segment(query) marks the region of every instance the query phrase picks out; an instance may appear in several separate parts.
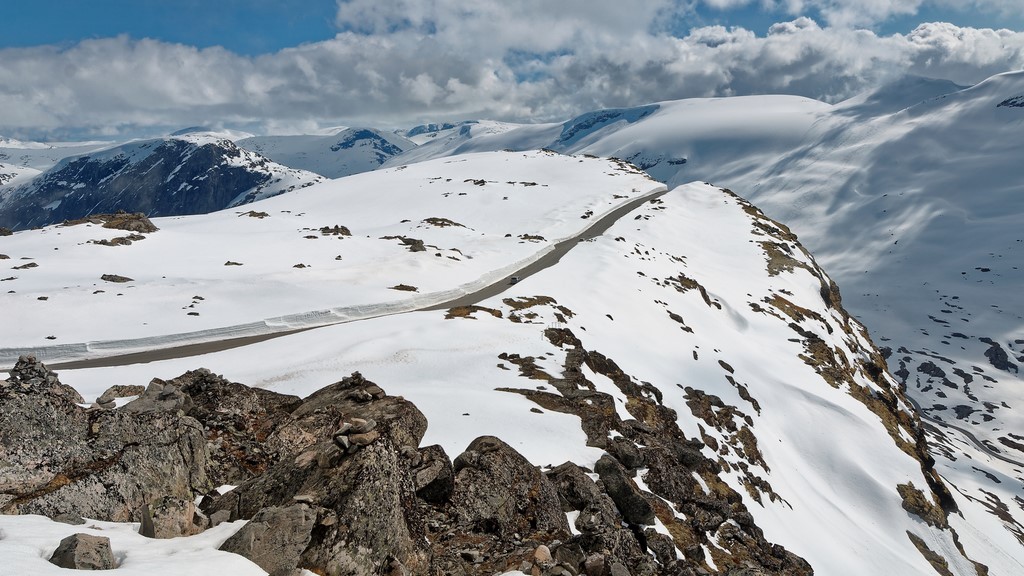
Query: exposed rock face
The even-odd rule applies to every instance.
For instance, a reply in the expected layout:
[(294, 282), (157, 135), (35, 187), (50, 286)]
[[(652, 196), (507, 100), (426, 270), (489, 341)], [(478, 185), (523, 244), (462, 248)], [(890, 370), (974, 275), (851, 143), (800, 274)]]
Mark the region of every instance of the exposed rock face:
[(99, 212), (111, 213), (121, 210), (159, 216), (207, 213), (313, 184), (322, 180), (319, 176), (272, 163), (260, 155), (239, 148), (229, 140), (198, 140), (185, 137), (132, 142), (112, 149), (66, 159), (28, 183), (16, 188), (0, 204), (0, 223), (15, 230), (58, 223), (86, 217)]
[(30, 513), (54, 516), (62, 513), (116, 521), (138, 520), (136, 511), (146, 503), (165, 496), (189, 499), (208, 488), (206, 443), (201, 424), (191, 418), (174, 413), (156, 411), (135, 414), (122, 411), (88, 410), (76, 405), (82, 398), (58, 381), (57, 376), (31, 357), (21, 359), (0, 393), (0, 510), (4, 513)]
[(109, 538), (94, 536), (86, 534), (73, 534), (63, 539), (51, 557), (50, 562), (62, 568), (81, 570), (106, 570), (116, 568), (116, 563), (111, 548)]

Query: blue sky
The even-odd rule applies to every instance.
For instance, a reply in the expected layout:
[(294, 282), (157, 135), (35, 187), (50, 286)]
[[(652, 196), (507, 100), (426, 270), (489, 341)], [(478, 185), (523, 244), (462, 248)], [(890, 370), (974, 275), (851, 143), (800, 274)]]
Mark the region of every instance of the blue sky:
[[(10, 4), (4, 8), (4, 18), (0, 19), (0, 47), (24, 47), (45, 44), (69, 45), (85, 39), (115, 36), (125, 34), (135, 38), (152, 38), (199, 47), (222, 46), (241, 55), (259, 55), (302, 44), (330, 39), (341, 30), (335, 21), (338, 0), (33, 0)], [(993, 9), (979, 10), (954, 2), (949, 5), (924, 4), (912, 14), (894, 16), (873, 24), (871, 28), (882, 35), (908, 32), (924, 21), (949, 21), (961, 26), (1024, 29), (1024, 4), (1023, 0), (1019, 10), (1005, 14)], [(775, 23), (792, 17), (783, 8), (768, 10), (755, 2), (732, 9), (721, 9), (699, 4), (686, 17), (675, 21), (672, 31), (676, 36), (685, 35), (691, 27), (715, 24), (743, 27), (762, 35)], [(821, 21), (820, 12), (812, 7), (802, 13)]]
[(1024, 0), (648, 0), (629, 4), (616, 0), (163, 0), (28, 0), (6, 3), (0, 23), (0, 136), (28, 139), (115, 137), (156, 134), (196, 125), (242, 129), (260, 133), (292, 133), (339, 125), (410, 126), (418, 123), (483, 118), (521, 122), (557, 121), (597, 108), (631, 106), (672, 99), (757, 94), (792, 94), (834, 103), (909, 74), (946, 79), (968, 86), (997, 73), (1024, 69)]

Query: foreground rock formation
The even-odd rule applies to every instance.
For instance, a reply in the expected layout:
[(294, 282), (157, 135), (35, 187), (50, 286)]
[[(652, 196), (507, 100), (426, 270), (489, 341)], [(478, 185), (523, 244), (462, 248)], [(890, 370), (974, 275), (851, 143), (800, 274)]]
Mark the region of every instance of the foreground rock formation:
[[(656, 531), (656, 520), (669, 505), (688, 512), (695, 522), (731, 525), (729, 541), (719, 541), (736, 560), (715, 570), (721, 574), (812, 574), (806, 562), (763, 538), (736, 493), (724, 489), (696, 501), (685, 487), (693, 483), (693, 471), (713, 467), (693, 448), (700, 442), (683, 438), (658, 438), (647, 425), (632, 423), (639, 445), (625, 438), (613, 443), (592, 472), (570, 462), (542, 472), (498, 437), (477, 437), (453, 462), (440, 446), (420, 446), (428, 422), (418, 408), (355, 373), (305, 399), (242, 386), (200, 369), (168, 381), (154, 380), (144, 391), (128, 386), (115, 387), (90, 406), (34, 357), (22, 357), (0, 389), (0, 509), (7, 514), (31, 513), (72, 520), (82, 517), (140, 523), (140, 532), (151, 537), (188, 536), (226, 520), (249, 519), (221, 548), (245, 556), (273, 575), (297, 574), (299, 569), (330, 575), (409, 574), (494, 574), (516, 569), (531, 574), (614, 575), (709, 574), (699, 541), (687, 541), (696, 532), (679, 523)], [(678, 488), (658, 492), (679, 494), (671, 504), (640, 487), (636, 470), (647, 466), (647, 481)]]

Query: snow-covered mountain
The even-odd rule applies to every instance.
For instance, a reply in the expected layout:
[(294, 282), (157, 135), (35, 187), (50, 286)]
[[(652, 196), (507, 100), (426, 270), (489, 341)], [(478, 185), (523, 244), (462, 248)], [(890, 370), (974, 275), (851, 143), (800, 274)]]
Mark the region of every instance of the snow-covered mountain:
[(145, 213), (152, 216), (205, 213), (275, 195), (319, 182), (324, 178), (308, 172), (276, 164), (257, 154), (237, 147), (229, 140), (203, 134), (188, 134), (175, 137), (138, 141), (66, 158), (30, 180), (23, 176), (0, 188), (0, 225), (15, 229), (41, 226), (98, 213), (122, 210)]
[(237, 140), (237, 144), (241, 147), (258, 153), (280, 164), (316, 173), (329, 178), (337, 178), (376, 169), (389, 159), (416, 147), (415, 143), (399, 135), (369, 128), (347, 128), (327, 135), (257, 136)]
[[(788, 574), (902, 574), (1012, 575), (1022, 570), (1022, 548), (1005, 520), (937, 473), (918, 418), (862, 325), (845, 311), (837, 287), (788, 229), (729, 191), (696, 182), (668, 190), (625, 162), (544, 152), (500, 152), (463, 155), (352, 176), (213, 214), (153, 220), (159, 229), (126, 246), (112, 241), (124, 232), (86, 224), (17, 232), (0, 243), (13, 268), (0, 301), (20, 330), (0, 333), (5, 362), (29, 348), (47, 361), (114, 355), (104, 363), (66, 366), (59, 378), (92, 399), (112, 385), (171, 379), (198, 365), (265, 390), (305, 396), (355, 371), (418, 406), (429, 423), (422, 441), (454, 459), (479, 436), (495, 436), (541, 469), (563, 494), (564, 532), (520, 533), (491, 548), (502, 520), (468, 523), (451, 532), (456, 562), (517, 572), (520, 550), (544, 549), (579, 573), (592, 554), (631, 573)], [(31, 517), (0, 516), (0, 550), (8, 566), (36, 572), (67, 528)], [(361, 545), (373, 535), (353, 533), (341, 549), (356, 561), (426, 570), (421, 555), (444, 549), (446, 536)], [(211, 549), (230, 534), (179, 539), (191, 552), (172, 563), (183, 573), (216, 573), (224, 553)], [(593, 486), (615, 520), (608, 524), (560, 479), (565, 461), (584, 468), (574, 486)], [(448, 507), (414, 501), (398, 512), (411, 527), (423, 517), (442, 527)], [(127, 574), (167, 548), (147, 548), (123, 535), (119, 540)], [(474, 470), (486, 470), (483, 444), (456, 459), (455, 496)], [(942, 476), (999, 467), (979, 452), (970, 459), (943, 462)], [(1004, 500), (1024, 496), (1009, 466), (989, 493)], [(264, 476), (252, 476), (233, 489), (240, 501), (267, 493)], [(343, 506), (317, 535), (335, 534), (357, 510)], [(299, 566), (323, 571), (313, 556), (302, 556)], [(200, 343), (201, 348), (175, 352), (173, 346)], [(309, 458), (284, 452), (284, 464)], [(115, 535), (126, 529), (103, 523), (104, 531)], [(163, 359), (145, 353), (164, 347)]]

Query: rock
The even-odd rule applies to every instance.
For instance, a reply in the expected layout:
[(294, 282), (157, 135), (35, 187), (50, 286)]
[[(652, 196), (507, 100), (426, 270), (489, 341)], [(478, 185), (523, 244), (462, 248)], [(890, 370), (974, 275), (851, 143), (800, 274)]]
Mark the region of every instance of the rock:
[(454, 491), (451, 497), (451, 503), (462, 528), (470, 532), (495, 534), (501, 538), (510, 538), (517, 534), (523, 537), (542, 536), (569, 537), (569, 526), (559, 503), (557, 490), (538, 470), (521, 455), (497, 437), (485, 436), (473, 441), (464, 453), (457, 458), (454, 467), (457, 471)]
[(51, 518), (53, 521), (71, 525), (81, 525), (85, 524), (85, 520), (80, 516), (75, 514), (67, 513), (58, 514)]
[(224, 522), (230, 521), (230, 512), (226, 510), (221, 510), (212, 514), (209, 518), (211, 528), (216, 526)]
[(63, 514), (121, 522), (138, 520), (137, 509), (162, 495), (188, 499), (208, 490), (206, 442), (201, 425), (193, 419), (176, 414), (158, 413), (134, 414), (120, 411), (89, 411), (76, 404), (81, 398), (69, 393), (52, 372), (44, 371), (45, 377), (40, 377), (41, 364), (24, 357), (13, 370), (15, 384), (6, 386), (0, 397), (0, 434), (5, 446), (17, 448), (6, 451), (0, 463), (0, 513), (40, 514), (52, 517)]
[(134, 279), (127, 277), (119, 275), (113, 274), (102, 274), (100, 279), (107, 282), (118, 283), (125, 283), (134, 281)]
[(177, 385), (157, 379), (153, 379), (140, 397), (124, 405), (121, 409), (126, 412), (138, 413), (153, 412), (187, 412), (192, 409), (193, 403), (191, 397), (179, 389)]
[(192, 398), (192, 406), (186, 414), (203, 423), (207, 431), (211, 465), (209, 474), (214, 485), (239, 484), (266, 470), (270, 463), (276, 459), (281, 447), (267, 440), (275, 430), (291, 421), (290, 413), (302, 403), (297, 396), (281, 394), (232, 382), (201, 368), (184, 374), (170, 381)]
[(310, 542), (311, 534), (316, 522), (316, 512), (305, 504), (297, 504), (286, 507), (272, 507), (261, 510), (244, 526), (221, 545), (220, 550), (235, 553), (247, 558), (271, 574), (289, 574), (299, 566), (300, 556)]
[(380, 437), (380, 433), (375, 430), (371, 430), (369, 433), (349, 434), (348, 438), (351, 443), (356, 446), (366, 446), (374, 442)]
[(648, 525), (654, 524), (655, 517), (653, 508), (630, 481), (625, 471), (617, 461), (606, 453), (598, 461), (595, 466), (595, 471), (599, 476), (604, 485), (606, 491), (613, 501), (627, 524)]
[(141, 512), (145, 533), (140, 529), (140, 533), (148, 537), (162, 539), (193, 535), (198, 534), (205, 530), (209, 522), (205, 515), (197, 510), (192, 500), (178, 497), (168, 496), (156, 500), (143, 508)]
[(417, 496), (432, 504), (442, 504), (449, 499), (454, 489), (455, 476), (452, 464), (442, 447), (438, 445), (433, 445), (421, 449), (416, 455), (420, 458), (420, 465), (414, 468), (414, 474), (415, 488)]
[(613, 439), (609, 445), (608, 450), (626, 469), (635, 469), (643, 467), (645, 463), (644, 457), (641, 452), (634, 443), (623, 437), (620, 436)]
[(570, 461), (548, 471), (547, 476), (557, 489), (565, 512), (580, 511), (575, 523), (577, 529), (584, 533), (597, 532), (620, 527), (621, 517), (612, 499), (598, 488), (597, 484), (578, 466)]
[(62, 568), (81, 570), (106, 570), (116, 568), (116, 564), (111, 548), (109, 538), (79, 533), (70, 535), (62, 540), (50, 559), (51, 563)]
[(122, 398), (136, 396), (140, 396), (146, 391), (145, 387), (138, 385), (115, 385), (110, 387), (97, 398), (96, 403), (102, 405), (112, 403), (118, 398)]
[[(411, 573), (420, 573), (428, 558), (412, 472), (397, 447), (418, 445), (427, 421), (415, 406), (401, 398), (384, 396), (377, 387), (357, 373), (323, 389), (306, 398), (266, 439), (265, 445), (281, 455), (262, 473), (242, 483), (229, 494), (213, 497), (203, 510), (210, 514), (223, 510), (230, 511), (232, 518), (250, 518), (264, 508), (289, 506), (296, 495), (307, 495), (316, 502), (322, 519), (301, 555), (298, 565), (313, 572), (328, 574), (375, 574), (381, 566), (396, 560)], [(377, 424), (367, 432), (352, 435), (354, 426), (337, 435), (340, 422), (353, 423), (366, 430), (371, 420)], [(341, 450), (336, 438), (347, 438), (352, 448), (359, 442), (368, 442), (352, 453)], [(372, 397), (367, 403), (363, 394), (351, 394), (357, 390), (367, 391)]]
[(60, 382), (57, 373), (48, 368), (33, 355), (22, 355), (10, 371), (8, 379), (0, 384), (0, 392), (43, 393), (64, 398), (75, 403), (84, 403), (83, 398), (75, 389)]

